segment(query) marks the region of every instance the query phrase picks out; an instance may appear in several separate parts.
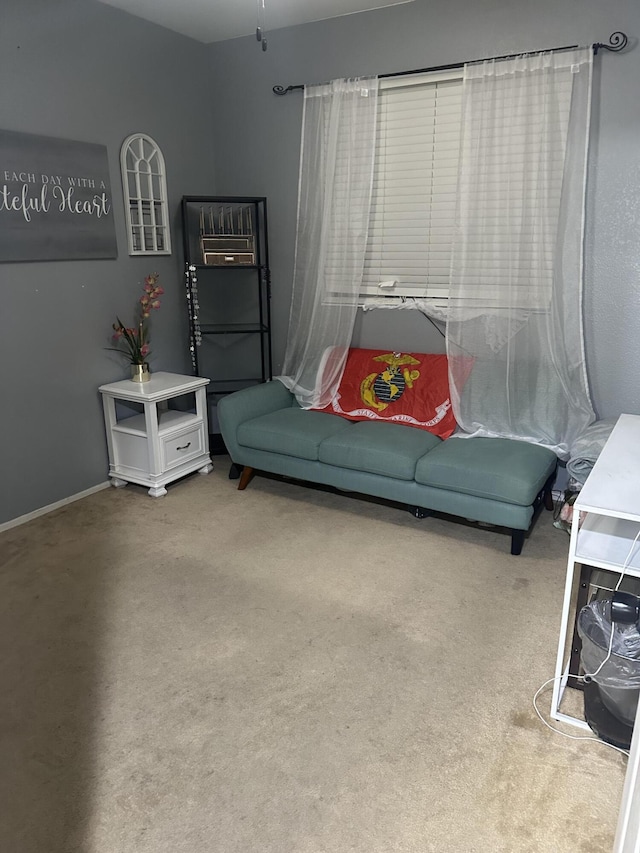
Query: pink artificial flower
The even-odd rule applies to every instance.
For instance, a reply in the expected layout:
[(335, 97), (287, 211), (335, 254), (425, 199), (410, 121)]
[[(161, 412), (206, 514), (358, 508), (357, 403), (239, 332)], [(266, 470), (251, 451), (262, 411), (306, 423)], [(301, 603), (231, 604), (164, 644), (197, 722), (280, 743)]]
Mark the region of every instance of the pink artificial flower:
[[(125, 327), (116, 316), (117, 323), (112, 324), (113, 332), (113, 341), (119, 351), (127, 354), (133, 363), (140, 363), (150, 352), (150, 346), (147, 340), (148, 335), (146, 321), (150, 316), (151, 311), (160, 308), (160, 296), (164, 293), (164, 289), (157, 284), (159, 276), (157, 272), (144, 277), (143, 292), (138, 301), (137, 318), (137, 327)], [(124, 351), (120, 348), (124, 346)]]

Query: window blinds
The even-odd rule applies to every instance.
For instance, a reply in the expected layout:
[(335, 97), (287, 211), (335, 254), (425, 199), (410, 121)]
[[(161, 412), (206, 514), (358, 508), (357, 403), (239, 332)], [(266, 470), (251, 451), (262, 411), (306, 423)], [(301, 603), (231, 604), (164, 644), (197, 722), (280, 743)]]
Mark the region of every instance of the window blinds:
[(462, 77), (458, 71), (441, 74), (387, 79), (380, 82), (376, 152), (370, 222), (362, 289), (362, 296), (385, 296), (446, 297), (448, 292), (460, 145)]
[[(554, 70), (543, 65), (527, 77), (513, 69), (515, 62), (496, 63), (493, 85), (488, 88), (473, 66), (466, 82), (461, 174), (459, 187), (460, 229), (452, 270), (456, 297), (481, 308), (496, 307), (547, 310), (550, 301), (558, 256), (555, 243), (560, 219), (574, 75), (568, 59), (567, 67)], [(554, 61), (561, 65), (561, 56)]]
[[(446, 305), (451, 282), (452, 252), (456, 227), (463, 232), (455, 237), (458, 254), (464, 242), (465, 257), (474, 259), (454, 271), (476, 289), (478, 304), (502, 307), (516, 303), (523, 307), (545, 308), (550, 299), (554, 259), (551, 248), (560, 212), (566, 137), (560, 130), (571, 108), (572, 75), (568, 67), (565, 79), (542, 89), (533, 83), (502, 98), (499, 132), (487, 140), (487, 121), (495, 106), (476, 93), (471, 72), (463, 116), (463, 69), (380, 80), (372, 195), (361, 294), (362, 301), (392, 296), (427, 298)], [(342, 266), (336, 252), (329, 252), (324, 271), (328, 294), (342, 300)], [(337, 157), (334, 206), (347, 206), (342, 196), (342, 157)], [(542, 172), (530, 165), (538, 160), (540, 145), (546, 153)], [(459, 169), (464, 145), (467, 165), (459, 185)], [(351, 151), (358, 142), (349, 131), (345, 143)], [(512, 82), (507, 73), (501, 85), (510, 90)]]

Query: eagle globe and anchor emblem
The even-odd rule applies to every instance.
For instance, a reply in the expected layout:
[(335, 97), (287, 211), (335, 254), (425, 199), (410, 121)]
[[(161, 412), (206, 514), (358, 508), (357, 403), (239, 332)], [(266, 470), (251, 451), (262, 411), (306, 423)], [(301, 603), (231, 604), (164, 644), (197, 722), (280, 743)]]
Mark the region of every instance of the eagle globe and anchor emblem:
[(394, 352), (374, 357), (374, 361), (383, 362), (388, 366), (380, 372), (369, 374), (362, 382), (360, 388), (362, 400), (369, 406), (379, 411), (384, 411), (390, 403), (400, 399), (407, 388), (411, 389), (420, 375), (419, 370), (411, 369), (407, 365), (419, 365), (420, 361), (407, 354)]

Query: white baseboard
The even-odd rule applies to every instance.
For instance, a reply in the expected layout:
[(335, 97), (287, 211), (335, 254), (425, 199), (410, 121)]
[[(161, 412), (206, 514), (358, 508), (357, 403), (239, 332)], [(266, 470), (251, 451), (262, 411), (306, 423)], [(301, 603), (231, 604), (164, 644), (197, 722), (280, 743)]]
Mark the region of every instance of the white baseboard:
[(57, 509), (68, 504), (84, 498), (90, 495), (110, 487), (110, 481), (106, 481), (83, 491), (23, 515), (4, 523), (0, 524), (0, 533), (13, 527), (18, 526)]

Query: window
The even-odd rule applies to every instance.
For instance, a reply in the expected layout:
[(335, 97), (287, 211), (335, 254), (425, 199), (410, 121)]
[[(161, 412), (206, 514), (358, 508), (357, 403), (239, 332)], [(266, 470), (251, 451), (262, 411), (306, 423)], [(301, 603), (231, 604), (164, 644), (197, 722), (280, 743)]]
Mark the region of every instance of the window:
[(361, 293), (363, 297), (411, 296), (443, 301), (447, 297), (456, 202), (456, 191), (461, 131), (462, 69), (453, 71), (389, 78), (380, 80), (377, 136), (370, 223)]
[(171, 245), (168, 218), (166, 179), (164, 158), (157, 144), (152, 138), (144, 134), (133, 134), (124, 141), (121, 151), (121, 167), (129, 248), (129, 255), (171, 254)]

